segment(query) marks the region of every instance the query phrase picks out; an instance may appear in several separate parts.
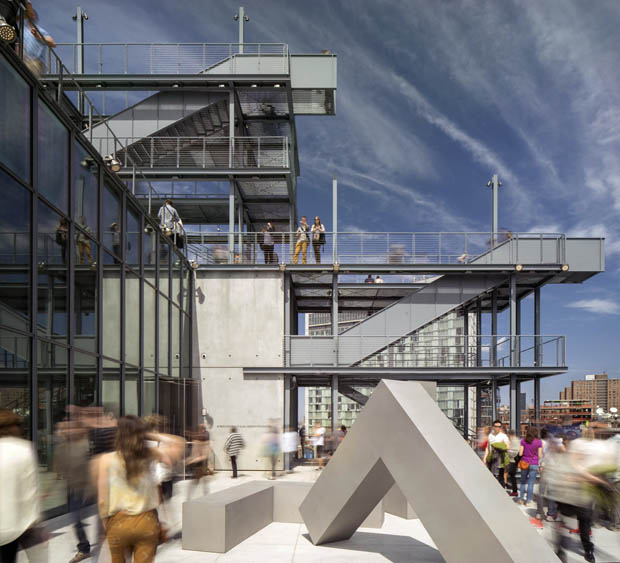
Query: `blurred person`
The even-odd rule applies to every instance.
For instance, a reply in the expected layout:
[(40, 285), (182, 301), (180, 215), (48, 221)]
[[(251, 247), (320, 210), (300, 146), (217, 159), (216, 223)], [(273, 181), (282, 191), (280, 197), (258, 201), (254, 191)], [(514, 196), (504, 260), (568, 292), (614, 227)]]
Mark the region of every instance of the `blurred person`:
[(304, 425), (302, 425), (299, 429), (298, 433), (299, 437), (300, 448), (301, 452), (301, 456), (300, 457), (298, 453), (298, 460), (301, 459), (305, 459), (306, 436), (306, 429)]
[(60, 220), (59, 224), (56, 228), (55, 235), (55, 241), (57, 245), (61, 247), (61, 254), (62, 264), (66, 264), (66, 252), (68, 239), (69, 223), (67, 219), (63, 217)]
[(44, 59), (46, 51), (46, 47), (56, 47), (56, 44), (50, 34), (42, 27), (38, 23), (38, 14), (29, 2), (26, 5), (26, 14), (24, 36), (24, 52), (27, 59), (26, 63), (31, 72), (38, 78), (41, 74), (44, 64)]
[(173, 200), (167, 199), (159, 210), (158, 213), (158, 217), (160, 221), (160, 226), (166, 235), (170, 236), (176, 232), (177, 225), (181, 220), (177, 210), (173, 206)]
[(596, 485), (606, 487), (607, 483), (592, 471), (599, 461), (596, 455), (592, 455), (592, 450), (583, 439), (577, 439), (566, 443), (566, 451), (559, 449), (547, 461), (545, 467), (547, 474), (548, 485), (547, 496), (557, 502), (558, 518), (554, 526), (553, 540), (556, 552), (562, 561), (567, 561), (565, 549), (570, 541), (562, 531), (566, 528), (562, 521), (564, 516), (578, 518), (580, 538), (584, 551), (584, 559), (590, 563), (595, 563), (594, 546), (591, 539), (592, 515), (593, 498), (588, 489), (588, 485)]
[(263, 251), (264, 255), (264, 260), (265, 264), (270, 264), (276, 262), (274, 252), (275, 242), (273, 233), (275, 232), (275, 228), (271, 222), (268, 222), (266, 226), (261, 230), (262, 236), (260, 246)]
[[(297, 452), (298, 446), (298, 434), (289, 427), (287, 427), (285, 432), (282, 433), (280, 441), (280, 449), (285, 456), (286, 461), (290, 461), (290, 458), (294, 452)], [(292, 469), (289, 462), (286, 467), (290, 470)]]
[(91, 546), (84, 528), (82, 521), (84, 509), (91, 502), (93, 495), (89, 473), (89, 444), (87, 436), (87, 429), (79, 419), (75, 418), (58, 423), (57, 434), (60, 439), (54, 450), (54, 469), (58, 476), (66, 481), (68, 496), (68, 507), (78, 541), (77, 548), (78, 552), (68, 563), (76, 563), (90, 557)]
[(114, 258), (114, 264), (120, 264), (121, 250), (121, 233), (119, 224), (117, 222), (113, 222), (110, 226), (110, 230), (112, 234), (112, 249), (115, 255), (120, 258)]
[(543, 446), (542, 442), (538, 437), (538, 432), (536, 428), (530, 426), (527, 431), (526, 436), (521, 441), (519, 453), (520, 459), (518, 466), (521, 471), (521, 482), (520, 493), (517, 502), (526, 506), (532, 501), (534, 486), (539, 469), (543, 456)]
[(300, 251), (302, 255), (302, 264), (307, 264), (307, 249), (309, 240), (308, 235), (310, 228), (307, 222), (307, 217), (302, 215), (300, 224), (296, 232), (296, 242), (293, 260), (294, 265), (298, 263)]
[(237, 459), (242, 449), (246, 446), (242, 436), (238, 431), (236, 427), (232, 426), (230, 430), (230, 433), (225, 442), (224, 447), (225, 454), (229, 456), (232, 468), (232, 478), (237, 478), (238, 476)]
[(325, 228), (318, 216), (316, 216), (313, 224), (311, 228), (312, 247), (313, 249), (316, 264), (321, 264), (321, 246), (325, 244)]
[(209, 491), (207, 478), (209, 475), (209, 469), (208, 462), (211, 451), (210, 440), (210, 434), (205, 424), (200, 424), (197, 431), (193, 433), (192, 438), (190, 455), (186, 460), (186, 464), (192, 475), (192, 480), (188, 486), (187, 495), (187, 500), (190, 500), (195, 490), (202, 484), (203, 495), (207, 495)]
[(325, 435), (326, 429), (322, 427), (319, 421), (317, 421), (314, 426), (311, 442), (314, 448), (315, 459), (317, 459), (318, 463), (317, 471), (318, 470), (322, 469), (324, 462), (323, 457), (325, 441)]
[[(158, 449), (167, 454), (172, 459), (178, 459), (182, 454), (184, 446), (184, 440), (179, 437), (164, 433), (165, 423), (164, 418), (158, 415), (152, 415), (144, 418), (148, 430), (147, 443), (149, 447)], [(175, 475), (175, 467), (169, 465), (160, 461), (156, 463), (155, 475), (160, 487), (162, 505), (171, 499), (173, 495), (173, 491)]]
[[(509, 438), (503, 431), (503, 425), (500, 420), (494, 420), (492, 427), (492, 431), (488, 434), (483, 461), (492, 472), (503, 488), (503, 475), (506, 462), (505, 457), (498, 453), (502, 448), (505, 454), (510, 446)], [(492, 446), (498, 444), (494, 447)]]
[[(545, 519), (552, 521), (557, 518), (557, 504), (551, 499), (547, 498), (547, 494), (548, 484), (545, 466), (550, 458), (560, 448), (564, 449), (560, 441), (556, 440), (552, 435), (550, 435), (547, 429), (543, 428), (540, 434), (543, 446), (542, 451), (543, 454), (540, 463), (540, 471), (539, 484), (537, 498), (537, 508), (536, 519), (541, 521)], [(544, 506), (546, 501), (548, 509), (545, 517)]]
[(509, 480), (511, 489), (510, 496), (514, 497), (518, 496), (516, 475), (518, 460), (519, 462), (520, 441), (514, 429), (510, 429), (508, 433), (509, 442), (508, 455), (510, 461), (505, 471), (504, 475), (506, 485)]
[(150, 448), (147, 444), (147, 425), (136, 416), (130, 415), (119, 418), (115, 452), (102, 454), (99, 466), (98, 491), (98, 499), (99, 513), (104, 524), (111, 555), (111, 563), (126, 563), (126, 553), (130, 554), (135, 562), (148, 563), (154, 560), (162, 531), (157, 513), (159, 502), (159, 490), (154, 468), (156, 462), (161, 461), (170, 465), (172, 462), (167, 455), (155, 448)]
[(370, 284), (374, 283), (374, 280), (371, 274), (368, 274), (364, 281), (365, 284)]
[(280, 451), (280, 440), (278, 431), (275, 426), (270, 426), (267, 432), (263, 437), (263, 455), (269, 459), (271, 467), (271, 474), (269, 479), (273, 481), (276, 477), (276, 473), (275, 468), (278, 455)]
[[(38, 464), (35, 451), (31, 443), (22, 438), (21, 423), (20, 417), (8, 409), (0, 409), (0, 562), (5, 563), (12, 563), (16, 561), (18, 547), (28, 549), (41, 542), (43, 535), (36, 525), (40, 518), (38, 472)], [(41, 558), (47, 561), (46, 544), (45, 546)], [(34, 561), (29, 554), (29, 560)]]
[(384, 282), (380, 275), (377, 275), (374, 281), (375, 284), (383, 284)]

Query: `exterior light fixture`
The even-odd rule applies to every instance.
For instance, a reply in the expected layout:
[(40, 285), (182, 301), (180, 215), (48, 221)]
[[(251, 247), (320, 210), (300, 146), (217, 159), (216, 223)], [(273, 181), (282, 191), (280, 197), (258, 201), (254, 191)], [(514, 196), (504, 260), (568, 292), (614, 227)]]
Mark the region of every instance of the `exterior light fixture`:
[(563, 264), (565, 265), (562, 265), (561, 269), (563, 272), (567, 272), (569, 269), (569, 265), (567, 264)]
[(120, 171), (122, 167), (121, 163), (115, 158), (113, 156), (107, 155), (109, 156), (104, 157), (104, 161), (109, 170), (116, 173)]
[(5, 41), (3, 42), (11, 43), (15, 41), (17, 37), (16, 31), (14, 27), (7, 23), (4, 17), (0, 15), (0, 40)]
[(190, 263), (190, 265), (193, 270), (197, 270), (199, 267), (199, 263), (194, 260), (193, 259)]
[(252, 84), (251, 86), (252, 88), (256, 88), (257, 86), (257, 84)]
[(339, 271), (339, 263), (335, 262), (333, 265), (333, 269), (334, 273), (340, 272)]
[(280, 84), (274, 84), (275, 89), (276, 88), (279, 88), (280, 86)]
[(175, 83), (171, 86), (174, 88), (179, 88), (179, 84), (177, 83)]
[(104, 86), (100, 83), (99, 82), (96, 86), (96, 88), (101, 88)]
[(283, 262), (279, 264), (279, 270), (283, 272), (286, 270), (286, 264)]
[(227, 86), (224, 84), (219, 84), (219, 88), (224, 88)]
[(523, 266), (522, 264), (518, 264), (515, 266), (515, 270), (518, 272), (521, 272), (523, 270)]

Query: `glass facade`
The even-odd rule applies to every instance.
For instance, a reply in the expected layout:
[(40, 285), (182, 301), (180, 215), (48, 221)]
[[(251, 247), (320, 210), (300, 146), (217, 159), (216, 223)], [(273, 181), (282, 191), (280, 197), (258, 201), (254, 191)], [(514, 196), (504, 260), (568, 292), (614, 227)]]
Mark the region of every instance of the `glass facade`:
[(57, 423), (67, 418), (67, 405), (102, 406), (114, 415), (162, 413), (169, 422), (169, 430), (182, 435), (187, 424), (195, 424), (198, 417), (197, 382), (190, 379), (192, 274), (185, 257), (162, 236), (156, 223), (143, 212), (139, 203), (118, 178), (108, 172), (100, 157), (41, 86), (21, 71), (11, 57), (0, 54), (0, 176), (4, 205), (0, 207), (0, 408), (8, 408), (22, 416), (25, 435), (32, 439), (38, 452), (43, 490), (48, 492), (42, 503), (47, 516), (66, 511), (67, 491), (52, 470)]

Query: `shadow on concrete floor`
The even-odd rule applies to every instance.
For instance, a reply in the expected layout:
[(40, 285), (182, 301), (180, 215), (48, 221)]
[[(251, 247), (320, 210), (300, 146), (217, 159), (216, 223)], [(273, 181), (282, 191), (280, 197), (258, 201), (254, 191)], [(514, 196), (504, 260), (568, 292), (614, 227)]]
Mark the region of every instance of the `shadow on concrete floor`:
[[(414, 561), (418, 563), (446, 563), (438, 550), (408, 536), (375, 533), (358, 531), (348, 540), (324, 544), (327, 548), (369, 552), (382, 555), (385, 559), (394, 563), (410, 563)], [(304, 537), (311, 542), (310, 536), (306, 533)]]

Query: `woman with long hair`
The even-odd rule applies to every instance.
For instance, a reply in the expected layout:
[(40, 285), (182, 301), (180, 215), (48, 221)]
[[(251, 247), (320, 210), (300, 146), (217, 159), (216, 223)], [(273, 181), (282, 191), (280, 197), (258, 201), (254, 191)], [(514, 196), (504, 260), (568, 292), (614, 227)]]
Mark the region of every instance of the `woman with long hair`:
[(105, 528), (111, 555), (111, 563), (125, 563), (126, 552), (132, 553), (134, 562), (148, 563), (154, 560), (161, 532), (157, 509), (160, 499), (155, 467), (158, 461), (172, 465), (169, 456), (158, 448), (151, 448), (148, 444), (147, 425), (136, 416), (124, 416), (119, 419), (115, 451), (102, 455), (100, 460), (98, 479), (98, 497), (99, 511)]
[[(543, 446), (542, 442), (538, 437), (538, 432), (536, 428), (530, 426), (527, 431), (525, 438), (521, 440), (519, 452), (520, 460), (518, 466), (521, 471), (521, 480), (520, 495), (517, 502), (526, 506), (532, 501), (534, 486), (543, 454)], [(527, 498), (526, 495), (526, 483), (527, 485)]]
[(320, 264), (321, 262), (321, 247), (325, 242), (325, 228), (318, 216), (316, 216), (313, 224), (311, 228), (311, 232), (312, 244), (313, 249), (315, 258), (315, 263)]

